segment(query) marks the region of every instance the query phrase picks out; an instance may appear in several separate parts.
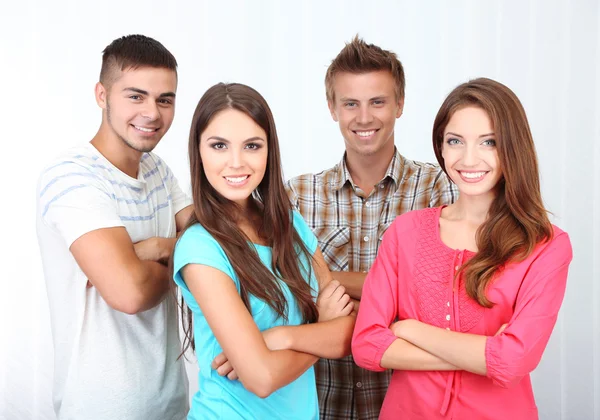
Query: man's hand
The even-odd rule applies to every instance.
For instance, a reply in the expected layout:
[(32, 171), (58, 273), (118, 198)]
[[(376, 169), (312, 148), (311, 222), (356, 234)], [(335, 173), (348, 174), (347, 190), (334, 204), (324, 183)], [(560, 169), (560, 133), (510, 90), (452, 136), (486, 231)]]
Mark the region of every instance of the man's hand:
[(317, 307), (319, 314), (319, 322), (331, 320), (338, 317), (350, 315), (354, 307), (354, 304), (351, 300), (349, 295), (345, 292), (345, 288), (336, 280), (332, 280), (319, 294), (317, 301)]
[(138, 242), (134, 244), (134, 250), (139, 259), (143, 261), (155, 261), (166, 265), (173, 251), (176, 239), (177, 238), (170, 238), (152, 237)]

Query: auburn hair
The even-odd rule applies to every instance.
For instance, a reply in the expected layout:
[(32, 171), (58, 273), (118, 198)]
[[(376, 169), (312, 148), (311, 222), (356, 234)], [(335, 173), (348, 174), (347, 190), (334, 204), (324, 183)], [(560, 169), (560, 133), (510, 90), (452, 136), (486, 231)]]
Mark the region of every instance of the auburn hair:
[(485, 78), (477, 78), (455, 88), (444, 101), (435, 119), (432, 136), (435, 155), (442, 169), (446, 171), (444, 159), (442, 153), (444, 131), (455, 112), (466, 107), (477, 107), (485, 111), (491, 120), (495, 136), (499, 162), (503, 176), (496, 187), (496, 195), (490, 207), (486, 221), (476, 231), (477, 254), (457, 271), (457, 275), (464, 272), (466, 289), (469, 296), (485, 307), (490, 307), (494, 304), (489, 301), (486, 295), (487, 288), (494, 277), (510, 261), (521, 261), (530, 255), (538, 243), (552, 239), (553, 230), (541, 197), (538, 165), (534, 143), (524, 108), (515, 94), (506, 86), (496, 81)]

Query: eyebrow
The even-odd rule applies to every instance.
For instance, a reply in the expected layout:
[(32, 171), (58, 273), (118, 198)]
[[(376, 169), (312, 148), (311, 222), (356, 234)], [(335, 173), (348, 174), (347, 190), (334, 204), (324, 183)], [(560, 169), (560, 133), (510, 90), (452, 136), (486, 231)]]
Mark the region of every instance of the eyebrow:
[[(462, 138), (464, 137), (459, 134), (451, 132), (447, 132), (444, 136), (451, 135)], [(478, 138), (486, 137), (491, 136), (495, 136), (495, 133), (491, 132), (493, 133), (489, 133), (478, 136)]]
[[(128, 91), (141, 94), (144, 95), (149, 95), (149, 92), (144, 90), (133, 87), (128, 87), (123, 89), (123, 91)], [(177, 95), (173, 92), (166, 92), (160, 94), (159, 97), (174, 97)]]
[[(220, 141), (226, 143), (230, 143), (230, 141), (222, 137), (218, 136), (212, 136), (207, 139), (208, 140), (215, 140)], [(259, 140), (262, 141), (266, 141), (262, 138), (257, 136), (249, 138), (243, 141), (246, 143)]]
[[(370, 101), (379, 100), (388, 98), (388, 95), (378, 95), (367, 100)], [(360, 102), (360, 100), (346, 97), (342, 97), (341, 96), (340, 101), (345, 102), (349, 101)]]

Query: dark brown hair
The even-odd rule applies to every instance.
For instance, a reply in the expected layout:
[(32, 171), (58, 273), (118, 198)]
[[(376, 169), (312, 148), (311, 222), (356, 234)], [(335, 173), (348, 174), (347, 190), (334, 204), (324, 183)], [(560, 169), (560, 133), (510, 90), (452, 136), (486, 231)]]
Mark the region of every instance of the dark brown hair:
[(355, 74), (362, 74), (377, 71), (389, 71), (393, 77), (395, 82), (395, 94), (398, 101), (404, 100), (405, 92), (405, 78), (403, 66), (394, 53), (372, 44), (368, 44), (356, 35), (350, 43), (346, 43), (344, 47), (331, 63), (327, 71), (325, 79), (326, 93), (328, 102), (334, 102), (335, 98), (335, 94), (333, 85), (336, 74), (344, 72)]
[[(189, 140), (189, 154), (194, 213), (186, 228), (199, 222), (214, 238), (224, 250), (239, 280), (241, 299), (250, 312), (249, 294), (264, 301), (281, 317), (286, 319), (287, 306), (297, 304), (305, 322), (315, 322), (318, 314), (311, 292), (311, 288), (305, 279), (311, 272), (310, 264), (312, 257), (293, 225), (292, 208), (284, 186), (277, 132), (271, 111), (265, 100), (257, 91), (243, 84), (226, 84), (220, 83), (207, 90), (198, 103), (192, 121)], [(262, 219), (256, 229), (259, 236), (267, 241), (272, 250), (271, 272), (261, 261), (254, 247), (249, 244), (249, 239), (237, 225), (235, 214), (241, 210), (236, 204), (222, 196), (209, 182), (205, 174), (200, 153), (200, 136), (216, 114), (227, 109), (234, 109), (243, 112), (255, 121), (267, 134), (268, 157), (265, 175), (254, 193), (253, 202)], [(182, 301), (182, 316), (185, 335), (184, 352), (190, 345), (194, 348), (190, 309), (185, 307)], [(295, 301), (287, 302), (276, 276), (289, 287)], [(307, 271), (300, 266), (303, 255), (308, 264)]]
[(477, 229), (476, 238), (478, 254), (461, 267), (458, 273), (464, 272), (467, 293), (481, 305), (485, 307), (491, 307), (493, 303), (486, 298), (486, 291), (495, 274), (508, 262), (522, 260), (528, 257), (538, 243), (552, 238), (553, 230), (541, 197), (538, 166), (534, 143), (524, 108), (515, 94), (505, 85), (487, 78), (479, 78), (460, 85), (451, 92), (445, 100), (436, 116), (433, 128), (433, 144), (436, 157), (441, 167), (446, 171), (442, 151), (444, 132), (450, 120), (456, 111), (466, 107), (473, 106), (484, 110), (490, 118), (494, 130), (500, 166), (503, 176), (496, 187), (497, 194), (489, 210), (487, 220)]
[(175, 57), (159, 42), (149, 37), (142, 35), (127, 35), (113, 41), (104, 49), (102, 59), (102, 65), (100, 75), (100, 82), (108, 88), (118, 78), (118, 71), (123, 71), (127, 69), (136, 69), (142, 67), (164, 68), (172, 70), (176, 72), (177, 68), (177, 63)]

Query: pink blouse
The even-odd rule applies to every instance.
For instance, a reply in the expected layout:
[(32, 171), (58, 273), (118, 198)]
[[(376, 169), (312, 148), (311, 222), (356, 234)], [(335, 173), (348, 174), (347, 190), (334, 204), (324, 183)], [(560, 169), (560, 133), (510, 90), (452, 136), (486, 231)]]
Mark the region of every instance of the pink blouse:
[[(568, 267), (573, 255), (568, 235), (555, 226), (552, 241), (538, 245), (530, 256), (522, 262), (508, 264), (488, 288), (487, 297), (495, 305), (487, 310), (467, 295), (462, 274), (454, 292), (453, 279), (455, 271), (473, 256), (473, 252), (448, 248), (440, 239), (439, 220), (442, 207), (410, 212), (398, 217), (385, 234), (377, 258), (366, 279), (352, 342), (353, 357), (358, 365), (373, 371), (384, 371), (380, 364), (383, 354), (396, 338), (388, 327), (397, 320), (414, 319), (435, 326), (455, 331), (488, 336), (485, 351), (487, 377), (463, 371), (413, 371), (395, 370), (383, 404), (380, 419), (470, 419), (526, 420), (538, 418), (529, 374), (538, 364), (554, 327), (565, 290)], [(503, 324), (509, 324), (501, 334), (493, 336)]]

